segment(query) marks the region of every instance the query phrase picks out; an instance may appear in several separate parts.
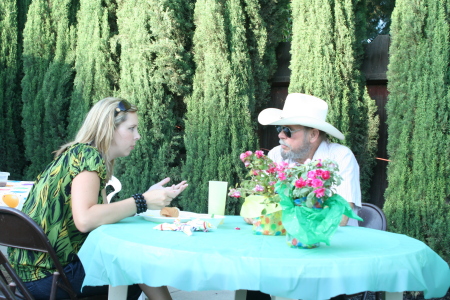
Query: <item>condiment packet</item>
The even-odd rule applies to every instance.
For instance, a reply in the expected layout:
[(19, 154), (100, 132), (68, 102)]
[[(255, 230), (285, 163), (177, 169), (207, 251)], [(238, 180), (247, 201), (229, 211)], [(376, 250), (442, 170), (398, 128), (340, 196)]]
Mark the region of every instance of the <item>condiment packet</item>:
[(182, 231), (189, 236), (191, 236), (193, 231), (201, 231), (206, 232), (213, 228), (213, 226), (208, 222), (204, 221), (200, 219), (194, 219), (189, 221), (185, 223), (181, 223), (179, 219), (175, 219), (173, 223), (163, 223), (158, 225), (153, 228), (154, 229), (165, 231), (165, 230), (176, 231)]

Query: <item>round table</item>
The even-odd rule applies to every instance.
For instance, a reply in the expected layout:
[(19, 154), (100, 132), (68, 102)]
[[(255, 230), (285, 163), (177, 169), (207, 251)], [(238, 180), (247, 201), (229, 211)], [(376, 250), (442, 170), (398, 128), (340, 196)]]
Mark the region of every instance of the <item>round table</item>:
[(250, 225), (246, 224), (240, 216), (227, 216), (224, 222), (218, 229), (208, 232), (194, 232), (191, 236), (179, 231), (162, 231), (153, 229), (157, 224), (138, 217), (127, 218), (116, 224), (104, 225), (91, 232), (78, 254), (86, 270), (84, 285), (106, 285), (117, 286), (144, 283), (151, 286), (168, 285), (184, 291), (218, 290), (259, 290), (265, 293), (293, 299), (327, 299), (338, 294), (352, 294), (364, 291), (384, 291), (388, 292), (423, 291), (426, 298), (443, 297), (450, 286), (450, 272), (448, 264), (430, 248), (422, 242), (405, 235), (358, 227), (339, 227), (328, 246), (324, 244), (315, 249), (297, 249), (288, 247), (284, 236), (271, 236), (253, 235)]

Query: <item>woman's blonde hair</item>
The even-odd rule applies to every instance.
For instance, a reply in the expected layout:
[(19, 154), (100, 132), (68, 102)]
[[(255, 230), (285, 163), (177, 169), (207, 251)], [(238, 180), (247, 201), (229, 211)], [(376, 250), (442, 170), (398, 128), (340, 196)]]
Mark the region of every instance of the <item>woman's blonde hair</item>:
[(130, 104), (130, 108), (126, 107), (126, 111), (118, 110), (120, 101), (129, 104), (125, 99), (112, 97), (108, 97), (99, 101), (91, 108), (86, 117), (74, 140), (62, 146), (59, 150), (55, 151), (55, 157), (61, 154), (69, 147), (77, 143), (89, 144), (99, 150), (106, 162), (107, 180), (109, 180), (113, 174), (114, 160), (109, 159), (108, 154), (111, 143), (113, 139), (114, 131), (120, 124), (127, 120), (127, 112), (137, 112), (137, 107)]

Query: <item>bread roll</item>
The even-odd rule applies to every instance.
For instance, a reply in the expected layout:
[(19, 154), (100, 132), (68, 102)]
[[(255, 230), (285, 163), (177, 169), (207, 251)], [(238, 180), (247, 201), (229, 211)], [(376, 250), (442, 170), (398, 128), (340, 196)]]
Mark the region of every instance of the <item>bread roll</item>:
[(160, 215), (166, 217), (178, 217), (179, 215), (179, 209), (176, 207), (165, 207), (160, 211)]

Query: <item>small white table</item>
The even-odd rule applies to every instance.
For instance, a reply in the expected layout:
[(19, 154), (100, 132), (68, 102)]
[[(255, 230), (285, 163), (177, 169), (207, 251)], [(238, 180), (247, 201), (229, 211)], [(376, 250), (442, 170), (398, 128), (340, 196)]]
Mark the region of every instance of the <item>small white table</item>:
[(15, 208), (22, 211), (23, 204), (35, 182), (31, 181), (22, 181), (8, 180), (6, 186), (0, 188), (0, 206), (6, 206)]
[(149, 222), (140, 217), (132, 217), (115, 224), (101, 226), (91, 233), (78, 254), (85, 268), (86, 277), (83, 285), (111, 285), (115, 299), (125, 299), (127, 285), (142, 283), (152, 286), (168, 285), (186, 291), (219, 290), (236, 290), (236, 298), (245, 299), (245, 290), (258, 290), (271, 295), (276, 295), (275, 299), (301, 299), (306, 300), (327, 299), (340, 294), (352, 294), (364, 291), (385, 291), (388, 299), (402, 299), (402, 291), (424, 291), (425, 298), (435, 298), (445, 296), (450, 284), (450, 272), (448, 264), (430, 248), (422, 242), (404, 235), (358, 227), (340, 227), (332, 238), (330, 247), (324, 244), (314, 249), (295, 249), (287, 247), (284, 236), (259, 236), (252, 233), (251, 226), (246, 224), (240, 216), (227, 216), (223, 225), (213, 232), (195, 232), (191, 237), (181, 232), (153, 230), (156, 223)]

